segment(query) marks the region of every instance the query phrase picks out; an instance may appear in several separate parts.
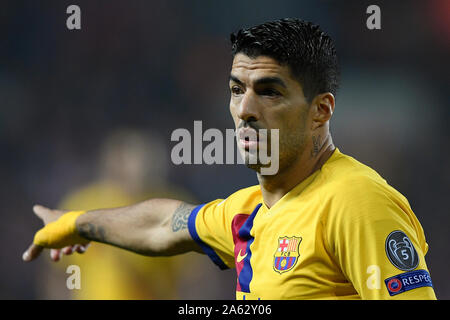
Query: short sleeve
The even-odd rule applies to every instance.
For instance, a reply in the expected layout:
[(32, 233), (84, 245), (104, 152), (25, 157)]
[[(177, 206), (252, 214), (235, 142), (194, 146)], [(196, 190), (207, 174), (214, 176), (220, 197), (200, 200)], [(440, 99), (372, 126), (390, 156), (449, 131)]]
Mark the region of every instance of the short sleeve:
[(425, 255), (428, 249), (423, 230), (405, 198), (388, 185), (384, 186), (376, 182), (354, 180), (349, 182), (332, 201), (332, 211), (326, 223), (327, 239), (331, 251), (334, 255), (343, 273), (352, 284), (362, 299), (436, 299), (428, 269), (425, 260)]
[(202, 249), (220, 269), (234, 268), (234, 246), (231, 231), (231, 222), (229, 218), (229, 213), (227, 209), (228, 205), (227, 200), (219, 199), (211, 202), (200, 205), (193, 209), (189, 217), (188, 224), (188, 228), (191, 236), (199, 245)]

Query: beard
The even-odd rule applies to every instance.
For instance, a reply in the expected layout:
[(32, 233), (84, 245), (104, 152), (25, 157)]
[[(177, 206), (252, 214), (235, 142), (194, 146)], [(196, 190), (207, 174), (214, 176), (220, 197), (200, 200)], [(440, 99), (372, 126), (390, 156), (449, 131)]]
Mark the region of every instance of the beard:
[[(293, 127), (289, 128), (278, 129), (278, 133), (275, 137), (278, 141), (277, 148), (272, 151), (273, 130), (266, 130), (266, 135), (259, 134), (257, 148), (248, 150), (238, 143), (239, 151), (246, 166), (260, 174), (262, 168), (270, 167), (274, 158), (272, 157), (278, 157), (277, 174), (292, 166), (302, 156), (306, 149), (308, 136), (306, 132), (308, 109), (305, 109)], [(263, 128), (256, 122), (241, 122), (237, 129), (249, 127), (260, 133)], [(267, 160), (269, 158), (269, 162), (260, 160), (260, 150)]]
[[(274, 159), (273, 157), (278, 157), (278, 173), (281, 173), (285, 169), (291, 167), (304, 153), (306, 146), (307, 137), (303, 129), (299, 129), (294, 132), (290, 131), (280, 133), (279, 139), (278, 150), (272, 150), (272, 133), (270, 130), (267, 139), (263, 142), (258, 142), (257, 148), (250, 150), (245, 149), (241, 146), (239, 150), (246, 166), (260, 174), (262, 168), (270, 168)], [(260, 153), (267, 155), (264, 162), (260, 157)]]
[(300, 159), (305, 151), (307, 143), (307, 136), (303, 130), (300, 130), (294, 133), (288, 133), (287, 136), (280, 140), (280, 148), (279, 171), (280, 173), (284, 171), (284, 169), (292, 167), (294, 163)]

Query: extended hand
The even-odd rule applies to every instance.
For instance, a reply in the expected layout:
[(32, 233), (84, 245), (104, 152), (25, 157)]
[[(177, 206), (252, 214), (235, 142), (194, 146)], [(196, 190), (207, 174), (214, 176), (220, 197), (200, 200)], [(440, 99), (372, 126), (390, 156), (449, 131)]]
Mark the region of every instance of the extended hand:
[[(50, 255), (52, 260), (56, 262), (61, 258), (62, 254), (68, 255), (74, 253), (72, 252), (84, 253), (89, 245), (88, 240), (78, 241), (81, 243), (72, 243), (71, 238), (78, 240), (80, 238), (76, 236), (70, 238), (71, 234), (67, 234), (68, 238), (61, 237), (61, 234), (57, 234), (57, 239), (52, 238), (49, 242), (47, 229), (43, 227), (36, 235), (34, 241), (24, 253), (22, 257), (24, 261), (32, 261), (40, 255), (44, 248), (50, 248)], [(33, 208), (34, 213), (43, 220), (45, 227), (51, 223), (55, 224), (56, 221), (66, 213), (65, 211), (49, 209), (40, 205), (35, 205)], [(54, 232), (55, 227), (51, 230), (49, 230)], [(61, 243), (66, 245), (61, 247)], [(63, 233), (62, 236), (66, 236)]]

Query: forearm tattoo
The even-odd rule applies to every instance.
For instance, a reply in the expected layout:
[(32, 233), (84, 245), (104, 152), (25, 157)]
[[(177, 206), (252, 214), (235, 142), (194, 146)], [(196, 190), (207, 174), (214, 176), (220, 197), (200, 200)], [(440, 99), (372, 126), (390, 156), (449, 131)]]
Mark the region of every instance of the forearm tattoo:
[(81, 236), (90, 240), (101, 242), (106, 242), (106, 237), (104, 228), (101, 226), (97, 226), (92, 223), (88, 223), (81, 225), (78, 229), (78, 231)]
[(175, 211), (172, 217), (172, 222), (171, 224), (173, 233), (187, 228), (188, 219), (191, 212), (196, 206), (185, 203), (182, 203)]

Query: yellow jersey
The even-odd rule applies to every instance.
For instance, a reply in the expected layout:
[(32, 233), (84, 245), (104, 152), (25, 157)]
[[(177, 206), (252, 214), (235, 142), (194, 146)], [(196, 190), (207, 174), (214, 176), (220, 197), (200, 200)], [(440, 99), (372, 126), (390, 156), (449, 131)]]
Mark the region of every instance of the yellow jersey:
[(189, 231), (192, 237), (221, 269), (237, 268), (236, 299), (436, 299), (424, 257), (428, 249), (423, 230), (406, 199), (371, 168), (342, 153), (337, 148), (322, 167), (292, 189), (270, 208), (265, 206), (259, 185), (239, 190), (225, 199), (220, 199), (198, 206), (191, 212), (188, 222)]

